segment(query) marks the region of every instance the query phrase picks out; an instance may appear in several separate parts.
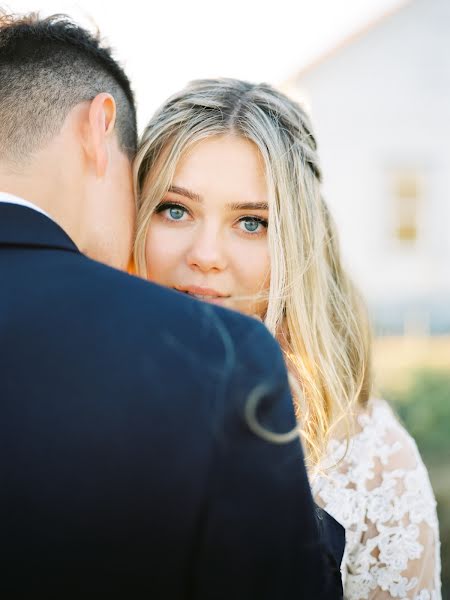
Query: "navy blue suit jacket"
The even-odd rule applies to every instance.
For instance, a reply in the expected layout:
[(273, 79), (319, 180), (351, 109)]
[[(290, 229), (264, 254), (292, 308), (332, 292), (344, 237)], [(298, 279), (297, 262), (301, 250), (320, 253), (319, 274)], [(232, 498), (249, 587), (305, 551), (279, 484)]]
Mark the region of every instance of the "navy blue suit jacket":
[(342, 597), (338, 569), (321, 543), (299, 442), (271, 444), (249, 431), (244, 415), (247, 399), (255, 388), (262, 390), (259, 417), (264, 426), (281, 433), (296, 426), (282, 356), (274, 340), (259, 322), (198, 301), (99, 264), (82, 255), (63, 230), (44, 215), (24, 207), (0, 203), (0, 594), (4, 597), (86, 598), (93, 597), (254, 600), (295, 598), (332, 599)]

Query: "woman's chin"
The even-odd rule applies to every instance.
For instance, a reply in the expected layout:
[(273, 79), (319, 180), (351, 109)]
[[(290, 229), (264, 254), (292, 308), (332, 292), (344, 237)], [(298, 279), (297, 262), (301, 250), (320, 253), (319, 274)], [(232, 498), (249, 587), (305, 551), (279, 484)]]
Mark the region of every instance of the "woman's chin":
[(249, 316), (257, 319), (263, 321), (266, 313), (266, 309), (260, 306), (256, 306), (253, 304), (249, 305), (248, 303), (239, 302), (238, 300), (233, 303), (228, 305), (227, 308), (230, 308), (247, 316)]
[(232, 308), (230, 304), (230, 299), (225, 297), (216, 297), (218, 298), (214, 298), (202, 299), (203, 302), (209, 303), (230, 308)]

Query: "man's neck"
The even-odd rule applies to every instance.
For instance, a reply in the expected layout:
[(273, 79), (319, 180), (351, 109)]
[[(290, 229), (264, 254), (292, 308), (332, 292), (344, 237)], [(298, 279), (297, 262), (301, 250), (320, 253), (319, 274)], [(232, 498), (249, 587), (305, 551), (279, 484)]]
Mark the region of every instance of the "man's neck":
[(25, 200), (31, 203), (41, 210), (52, 216), (51, 202), (52, 204), (52, 179), (50, 173), (45, 173), (43, 169), (39, 169), (34, 174), (35, 168), (31, 173), (21, 170), (17, 172), (11, 168), (0, 165), (0, 191)]

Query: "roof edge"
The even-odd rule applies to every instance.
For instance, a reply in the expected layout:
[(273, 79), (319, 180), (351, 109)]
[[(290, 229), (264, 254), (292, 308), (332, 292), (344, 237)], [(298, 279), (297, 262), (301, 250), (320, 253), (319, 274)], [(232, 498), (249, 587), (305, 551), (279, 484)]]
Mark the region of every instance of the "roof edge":
[(335, 45), (329, 49), (320, 54), (308, 64), (299, 70), (293, 75), (282, 82), (281, 85), (284, 89), (285, 86), (289, 87), (295, 84), (297, 80), (306, 75), (311, 71), (344, 49), (350, 46), (370, 31), (377, 27), (385, 21), (401, 11), (413, 2), (411, 0), (401, 0), (398, 4), (380, 15), (374, 18), (353, 33), (348, 35)]

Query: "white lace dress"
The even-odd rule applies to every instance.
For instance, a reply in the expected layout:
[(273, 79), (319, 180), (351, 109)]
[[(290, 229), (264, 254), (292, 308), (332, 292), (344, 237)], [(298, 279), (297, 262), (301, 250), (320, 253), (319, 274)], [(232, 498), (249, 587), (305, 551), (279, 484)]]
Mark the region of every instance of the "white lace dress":
[[(351, 439), (349, 449), (341, 464), (327, 473), (310, 477), (315, 501), (344, 526), (346, 533), (346, 548), (341, 568), (345, 600), (360, 600), (364, 599), (389, 600), (393, 598), (416, 600), (441, 600), (439, 534), (435, 500), (426, 469), (421, 459), (414, 441), (397, 420), (387, 403), (382, 400), (371, 400), (367, 410), (358, 417), (358, 431)], [(346, 443), (334, 440), (330, 442), (326, 464), (334, 465), (345, 453)]]

